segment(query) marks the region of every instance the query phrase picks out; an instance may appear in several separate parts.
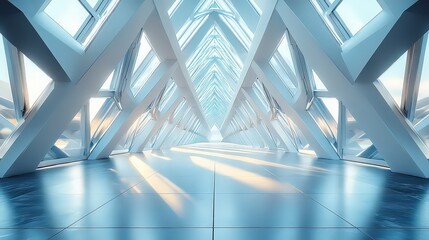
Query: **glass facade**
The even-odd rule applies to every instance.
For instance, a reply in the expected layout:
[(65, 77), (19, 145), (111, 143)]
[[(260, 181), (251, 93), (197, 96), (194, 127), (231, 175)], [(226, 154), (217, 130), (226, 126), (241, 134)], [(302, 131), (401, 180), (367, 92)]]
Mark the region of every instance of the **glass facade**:
[(116, 6), (119, 0), (71, 0), (67, 1), (59, 0), (51, 0), (44, 10), (44, 12), (69, 34), (85, 46), (86, 46), (90, 43), (113, 10)]
[(14, 130), (17, 123), (15, 107), (9, 75), (8, 66), (4, 44), (2, 35), (0, 35), (0, 148), (4, 142), (7, 138)]
[(383, 11), (381, 6), (377, 0), (366, 0), (362, 1), (348, 0), (340, 0), (336, 1), (332, 0), (311, 0), (311, 2), (316, 9), (327, 26), (341, 44), (355, 35), (380, 13)]

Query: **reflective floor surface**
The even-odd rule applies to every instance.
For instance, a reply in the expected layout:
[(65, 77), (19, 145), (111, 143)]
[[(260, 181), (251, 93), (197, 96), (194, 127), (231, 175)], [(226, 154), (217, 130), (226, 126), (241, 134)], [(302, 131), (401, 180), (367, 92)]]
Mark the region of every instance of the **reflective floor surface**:
[(316, 159), (310, 156), (256, 149), (231, 144), (199, 144), (158, 151), (151, 151), (140, 154), (116, 155), (107, 160), (96, 160), (73, 163), (41, 169), (32, 174), (0, 180), (0, 239), (84, 239), (207, 240), (211, 239), (234, 240), (335, 239), (355, 240), (360, 239), (429, 239), (429, 180), (395, 174), (384, 168), (337, 160)]

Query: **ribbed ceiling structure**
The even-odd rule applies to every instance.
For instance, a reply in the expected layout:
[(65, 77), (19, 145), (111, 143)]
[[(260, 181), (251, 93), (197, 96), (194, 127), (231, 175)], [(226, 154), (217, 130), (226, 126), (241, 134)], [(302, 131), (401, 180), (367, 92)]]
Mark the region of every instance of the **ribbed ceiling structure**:
[[(258, 5), (254, 2), (249, 1), (235, 2), (236, 6), (229, 0), (195, 1), (178, 1), (173, 3), (168, 12), (182, 51), (186, 53), (186, 65), (190, 75), (205, 116), (209, 125), (216, 125), (220, 127), (228, 111), (228, 107), (233, 101), (234, 93), (238, 86), (238, 80), (243, 67), (243, 60), (246, 56), (259, 18)], [(237, 9), (241, 10), (244, 14), (240, 14)]]

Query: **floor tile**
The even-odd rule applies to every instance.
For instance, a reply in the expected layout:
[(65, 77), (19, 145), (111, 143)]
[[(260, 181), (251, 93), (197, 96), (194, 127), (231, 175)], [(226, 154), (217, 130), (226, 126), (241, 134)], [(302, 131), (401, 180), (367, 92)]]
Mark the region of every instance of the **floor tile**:
[(117, 240), (117, 239), (138, 240), (144, 239), (145, 240), (211, 240), (212, 236), (212, 228), (100, 228), (73, 228), (71, 229), (67, 229), (52, 239), (55, 240), (65, 240), (88, 239)]
[(0, 240), (44, 240), (48, 239), (53, 236), (57, 233), (61, 231), (61, 229), (0, 229)]
[(296, 240), (354, 240), (372, 240), (370, 238), (355, 228), (258, 228), (254, 229), (250, 228), (216, 228), (214, 235), (216, 240), (229, 240), (234, 239), (257, 240)]
[(287, 183), (292, 185), (304, 193), (312, 194), (315, 193), (360, 193), (377, 194), (380, 192), (384, 192), (395, 193), (393, 190), (385, 188), (382, 186), (376, 186), (366, 183), (357, 181), (353, 179), (350, 179), (343, 175), (315, 175), (299, 176), (292, 174), (288, 176), (281, 176), (277, 177), (279, 181)]
[(290, 184), (282, 182), (277, 179), (273, 177), (264, 177), (262, 176), (258, 177), (232, 176), (228, 177), (224, 176), (216, 176), (216, 194), (223, 193), (300, 193), (300, 191), (296, 188)]
[(429, 239), (429, 229), (361, 229), (361, 231), (365, 232), (375, 240), (425, 240)]
[(113, 198), (113, 195), (69, 195), (47, 194), (43, 195), (25, 194), (8, 201), (0, 202), (0, 228), (57, 228), (66, 227), (70, 225)]
[(214, 181), (213, 176), (201, 176), (197, 178), (192, 177), (188, 176), (184, 177), (182, 176), (176, 177), (178, 176), (168, 178), (160, 174), (156, 174), (145, 180), (131, 189), (126, 193), (155, 193), (159, 194), (172, 193), (202, 194), (212, 194), (214, 190)]
[(216, 194), (215, 217), (215, 227), (351, 227), (350, 225), (317, 203), (301, 194)]
[(74, 227), (211, 227), (213, 221), (212, 214), (213, 194), (124, 194), (110, 202), (96, 211), (75, 224)]
[(393, 228), (429, 228), (429, 215), (426, 213), (429, 212), (429, 201), (423, 201), (405, 195), (393, 194), (386, 194), (381, 193), (377, 194), (313, 194), (309, 196), (348, 221), (356, 227), (370, 227)]

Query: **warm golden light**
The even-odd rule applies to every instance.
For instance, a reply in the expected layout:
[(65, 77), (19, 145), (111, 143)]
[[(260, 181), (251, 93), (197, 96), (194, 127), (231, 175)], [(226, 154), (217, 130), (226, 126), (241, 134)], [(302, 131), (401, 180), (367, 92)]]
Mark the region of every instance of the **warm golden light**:
[(270, 154), (276, 154), (275, 152), (271, 152), (267, 151), (266, 152), (260, 151), (254, 151), (251, 149), (246, 150), (242, 149), (238, 150), (222, 149), (214, 148), (196, 147), (189, 147), (189, 149), (193, 149), (205, 151), (213, 151), (229, 153), (246, 154), (253, 154), (257, 153)]
[[(254, 188), (257, 189), (270, 192), (281, 192), (285, 190), (297, 190), (292, 185), (285, 183), (280, 182), (275, 179), (264, 176), (248, 171), (235, 167), (222, 163), (216, 162), (216, 173), (223, 175)], [(194, 164), (201, 167), (207, 169), (211, 171), (215, 161), (202, 157), (194, 156), (190, 156), (190, 158)]]
[(146, 179), (148, 179), (151, 175), (155, 173), (155, 170), (153, 169), (148, 165), (141, 159), (135, 156), (131, 156), (130, 155), (129, 160), (133, 166), (140, 174), (142, 176)]
[(170, 161), (172, 159), (170, 158), (165, 156), (159, 155), (153, 152), (149, 154), (151, 155), (150, 156), (161, 159), (166, 161)]
[[(191, 198), (185, 191), (163, 176), (159, 174), (154, 174), (157, 172), (143, 161), (135, 156), (130, 156), (130, 162), (145, 179), (150, 186), (161, 198), (172, 210), (175, 214), (179, 216), (183, 216), (184, 212), (184, 202), (185, 200), (189, 201), (193, 200)], [(141, 191), (139, 188), (135, 189), (133, 188), (136, 192)], [(167, 194), (169, 193), (177, 193), (175, 194)]]
[(223, 158), (229, 160), (238, 161), (251, 164), (268, 167), (272, 167), (284, 169), (304, 171), (322, 172), (326, 172), (326, 170), (322, 168), (317, 167), (307, 166), (304, 168), (284, 165), (282, 164), (265, 161), (254, 158), (242, 156), (227, 154), (215, 152), (203, 151), (187, 148), (181, 148), (175, 147), (171, 149), (173, 151), (187, 153), (217, 157)]

